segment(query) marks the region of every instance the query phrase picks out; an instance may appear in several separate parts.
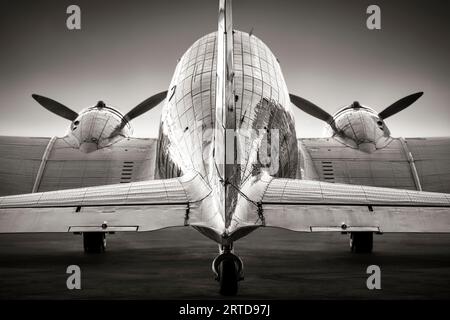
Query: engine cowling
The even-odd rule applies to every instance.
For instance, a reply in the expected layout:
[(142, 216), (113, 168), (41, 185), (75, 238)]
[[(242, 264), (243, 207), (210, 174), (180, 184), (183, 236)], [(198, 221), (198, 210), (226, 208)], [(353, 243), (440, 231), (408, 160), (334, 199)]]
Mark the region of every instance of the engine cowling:
[(379, 113), (368, 107), (360, 105), (358, 101), (341, 109), (333, 116), (315, 104), (301, 97), (291, 94), (290, 95), (291, 102), (300, 109), (312, 116), (323, 121), (327, 124), (326, 130), (330, 136), (348, 146), (359, 149), (364, 152), (371, 152), (384, 147), (392, 140), (390, 132), (385, 123), (384, 120), (398, 113), (411, 105), (424, 94), (422, 92), (416, 92), (400, 99), (390, 105)]
[(372, 152), (385, 146), (391, 141), (390, 132), (385, 123), (374, 110), (368, 107), (360, 105), (357, 101), (350, 105), (341, 109), (333, 115), (333, 120), (326, 126), (328, 134), (344, 144), (353, 148), (357, 148), (365, 152)]
[(103, 102), (99, 101), (96, 106), (85, 109), (81, 111), (76, 119), (71, 123), (65, 139), (72, 147), (81, 149), (80, 151), (88, 153), (108, 146), (117, 142), (125, 137), (129, 137), (132, 133), (132, 127), (127, 121), (125, 125), (121, 125), (124, 117), (119, 111), (112, 107), (107, 105)]
[(33, 94), (32, 96), (38, 103), (49, 111), (72, 122), (64, 139), (71, 146), (78, 149), (83, 152), (88, 153), (108, 146), (132, 134), (132, 128), (129, 122), (150, 110), (163, 101), (167, 95), (167, 90), (154, 95), (143, 101), (132, 109), (124, 116), (119, 111), (112, 107), (106, 105), (103, 101), (99, 101), (95, 106), (87, 108), (78, 113), (59, 102), (44, 96)]

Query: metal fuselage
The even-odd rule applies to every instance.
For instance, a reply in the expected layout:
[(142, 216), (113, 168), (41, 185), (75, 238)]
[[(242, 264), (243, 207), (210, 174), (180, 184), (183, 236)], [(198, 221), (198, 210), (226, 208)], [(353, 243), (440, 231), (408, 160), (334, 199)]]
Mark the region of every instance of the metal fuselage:
[[(232, 70), (234, 106), (226, 111), (233, 116), (227, 119), (225, 130), (227, 139), (226, 146), (219, 140), (217, 130), (224, 130), (217, 118), (216, 102), (217, 80), (217, 32), (208, 34), (197, 41), (189, 48), (179, 61), (169, 87), (167, 98), (162, 111), (159, 136), (158, 157), (156, 167), (156, 175), (161, 178), (170, 178), (180, 176), (190, 171), (198, 172), (212, 189), (208, 198), (202, 201), (202, 221), (219, 234), (231, 233), (239, 223), (239, 215), (245, 214), (245, 209), (240, 212), (239, 208), (246, 202), (245, 195), (246, 186), (265, 174), (280, 177), (296, 178), (298, 154), (294, 118), (291, 110), (288, 91), (277, 59), (266, 45), (255, 36), (235, 30), (233, 34), (232, 54), (233, 66)], [(225, 159), (221, 164), (217, 159), (218, 154), (225, 154)]]

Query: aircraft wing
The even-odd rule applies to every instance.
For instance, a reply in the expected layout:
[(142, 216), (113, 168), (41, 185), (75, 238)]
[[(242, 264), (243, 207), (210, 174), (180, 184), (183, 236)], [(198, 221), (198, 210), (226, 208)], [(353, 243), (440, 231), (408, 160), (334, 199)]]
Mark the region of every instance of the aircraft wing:
[(391, 139), (390, 143), (372, 153), (366, 153), (343, 144), (332, 138), (318, 138), (298, 139), (299, 161), (298, 178), (328, 182), (417, 190), (419, 184), (423, 191), (450, 193), (450, 137), (443, 138), (421, 138)]
[(125, 138), (110, 146), (91, 153), (84, 153), (71, 147), (64, 138), (11, 137), (7, 136), (0, 136), (0, 196), (35, 192), (77, 188), (113, 184), (154, 179), (157, 139)]
[(190, 174), (179, 178), (138, 182), (56, 191), (33, 193), (29, 194), (0, 197), (0, 233), (53, 232), (76, 232), (99, 231), (107, 232), (122, 231), (147, 231), (170, 227), (186, 225), (189, 214), (190, 205), (194, 205), (209, 194), (209, 189), (200, 176)]
[[(254, 184), (251, 189), (259, 196), (252, 195), (250, 190), (248, 197), (254, 200), (253, 209), (247, 212), (254, 212), (246, 217), (237, 217), (236, 221), (246, 221), (241, 226), (261, 225), (284, 228), (296, 231), (309, 232), (332, 231), (348, 232), (357, 231), (390, 232), (413, 232), (446, 233), (450, 232), (450, 194), (424, 192), (355, 185), (351, 185), (293, 179), (286, 179), (267, 177)], [(258, 193), (258, 189), (264, 192)], [(259, 206), (258, 211), (255, 204)]]

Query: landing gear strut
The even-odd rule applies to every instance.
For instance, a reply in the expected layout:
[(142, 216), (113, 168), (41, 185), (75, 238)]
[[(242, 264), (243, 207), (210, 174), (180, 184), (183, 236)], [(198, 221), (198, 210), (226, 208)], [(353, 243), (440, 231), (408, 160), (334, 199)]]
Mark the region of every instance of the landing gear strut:
[(212, 264), (212, 269), (216, 276), (216, 280), (219, 281), (220, 287), (220, 294), (227, 296), (232, 296), (237, 294), (238, 288), (238, 282), (243, 279), (243, 263), (241, 259), (233, 253), (232, 243), (231, 245), (220, 246), (220, 253), (214, 260)]
[(351, 252), (356, 253), (371, 253), (373, 248), (373, 232), (351, 232), (350, 235), (350, 244)]
[(84, 249), (85, 253), (101, 253), (105, 251), (106, 245), (106, 237), (104, 232), (87, 232), (83, 233), (83, 239)]

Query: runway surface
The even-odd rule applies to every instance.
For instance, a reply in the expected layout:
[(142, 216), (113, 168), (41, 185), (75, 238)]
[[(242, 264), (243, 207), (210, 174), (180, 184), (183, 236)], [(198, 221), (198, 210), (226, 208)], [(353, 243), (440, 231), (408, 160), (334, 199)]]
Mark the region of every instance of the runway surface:
[[(82, 252), (82, 237), (70, 234), (0, 235), (0, 299), (221, 299), (211, 269), (211, 263), (217, 252), (217, 245), (191, 228), (178, 228), (146, 233), (132, 233), (109, 235), (107, 253), (87, 255)], [(240, 283), (240, 291), (236, 299), (450, 299), (450, 235), (398, 234), (374, 235), (374, 253), (370, 255), (355, 255), (348, 251), (348, 236), (339, 234), (304, 234), (281, 230), (266, 228), (258, 230), (236, 243), (236, 253), (243, 259), (245, 266), (245, 280)], [(66, 286), (66, 268), (70, 265), (80, 265), (82, 290), (68, 290)], [(366, 268), (373, 264), (381, 266), (381, 290), (368, 290), (366, 286)]]

